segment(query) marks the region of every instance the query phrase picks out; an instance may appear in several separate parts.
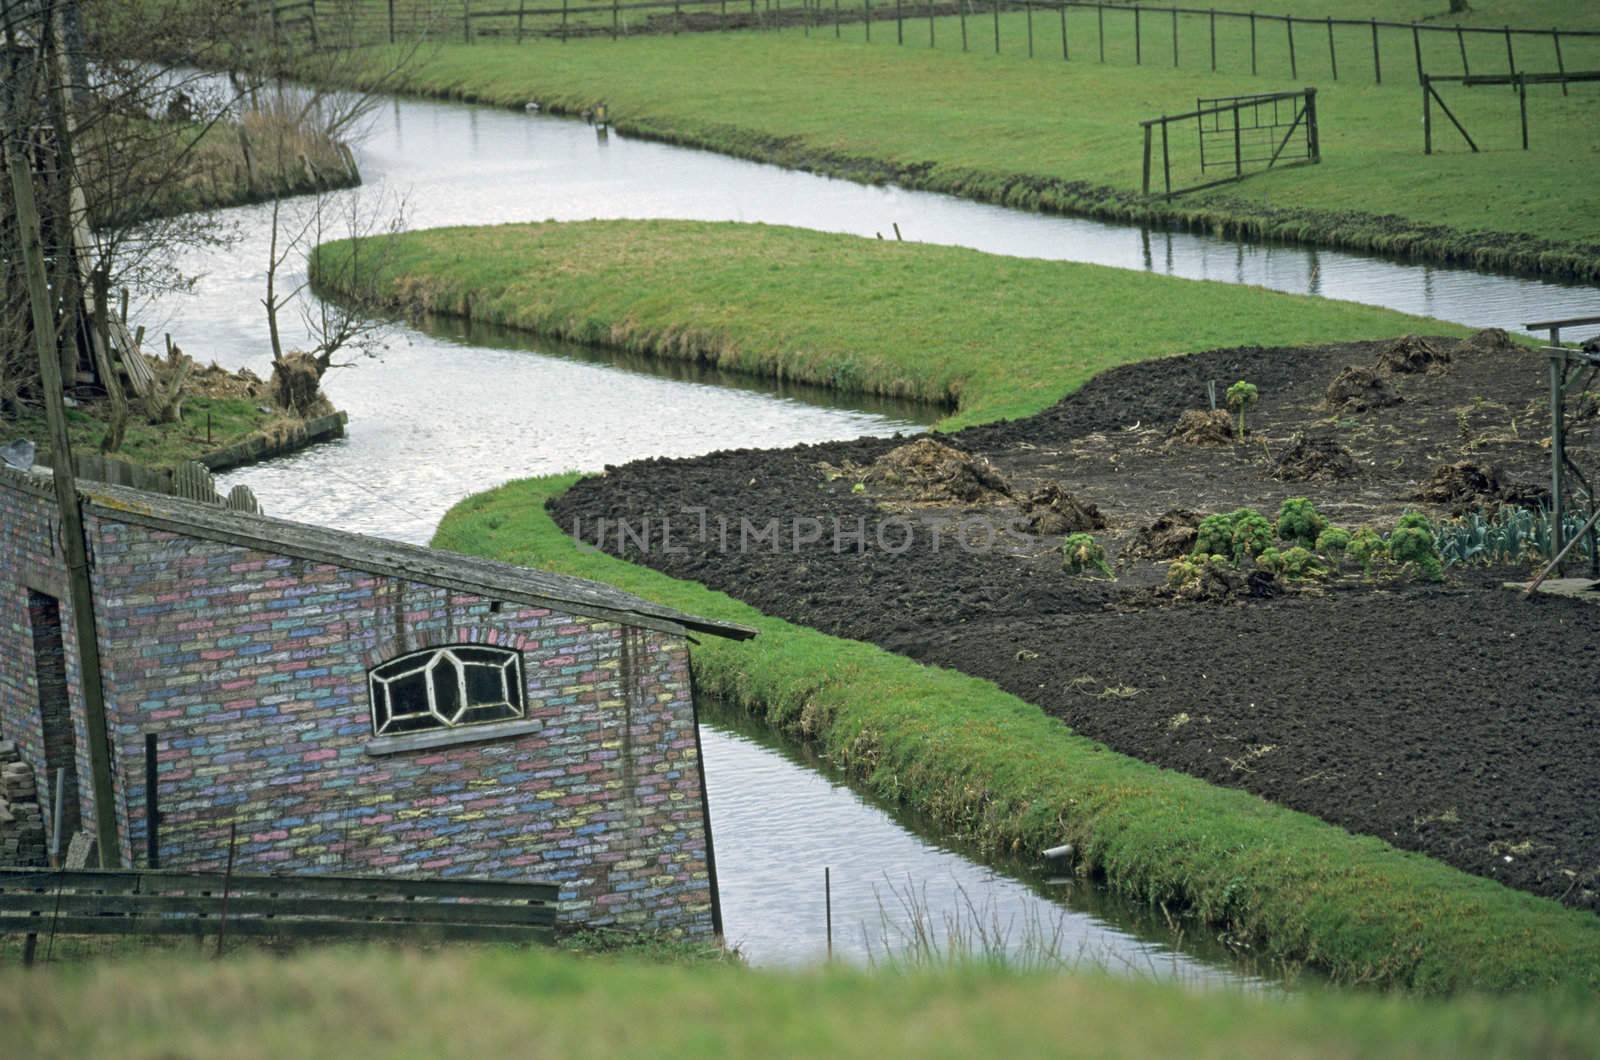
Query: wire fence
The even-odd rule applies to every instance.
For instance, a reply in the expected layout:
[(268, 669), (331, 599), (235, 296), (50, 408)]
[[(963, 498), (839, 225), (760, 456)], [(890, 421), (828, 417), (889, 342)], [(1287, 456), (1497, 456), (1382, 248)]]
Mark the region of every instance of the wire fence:
[(427, 37), (464, 44), (699, 32), (733, 29), (794, 30), (806, 35), (967, 52), (988, 51), (1038, 58), (1282, 77), (1415, 84), (1425, 75), (1476, 75), (1600, 68), (1600, 30), (1423, 23), (1070, 0), (726, 0), (484, 0), (297, 0), (289, 4), (260, 1), (277, 34), (300, 33), (320, 44), (363, 45)]

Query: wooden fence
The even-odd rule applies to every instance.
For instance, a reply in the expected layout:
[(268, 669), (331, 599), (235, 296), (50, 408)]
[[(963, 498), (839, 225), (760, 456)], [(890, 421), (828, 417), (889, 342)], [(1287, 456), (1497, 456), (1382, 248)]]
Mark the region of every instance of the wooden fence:
[[(861, 25), (869, 42), (873, 24), (893, 22), (896, 44), (918, 39), (924, 21), (928, 47), (940, 46), (935, 22), (942, 17), (958, 20), (961, 50), (972, 49), (989, 25), (968, 26), (975, 19), (992, 25), (992, 50), (1002, 52), (1001, 16), (1023, 16), (1010, 31), (1030, 56), (1054, 52), (1056, 35), (1062, 60), (1088, 56), (1096, 60), (1210, 68), (1296, 78), (1313, 62), (1317, 76), (1367, 76), (1381, 84), (1401, 71), (1444, 74), (1459, 62), (1459, 73), (1516, 73), (1530, 62), (1564, 72), (1572, 45), (1594, 48), (1600, 41), (1600, 30), (1448, 25), (1328, 16), (1316, 18), (1262, 12), (1096, 2), (1092, 0), (842, 0), (772, 0), (626, 0), (426, 0), (265, 0), (275, 34), (300, 32), (314, 42), (354, 45), (390, 42), (421, 35), (471, 44), (481, 39), (524, 40), (750, 28), (796, 28), (842, 36), (844, 25)], [(1034, 26), (1041, 18), (1058, 24)]]
[(1568, 85), (1575, 83), (1600, 83), (1600, 71), (1537, 73), (1523, 71), (1511, 74), (1450, 76), (1425, 74), (1421, 79), (1423, 100), (1423, 120), (1425, 155), (1434, 153), (1433, 108), (1436, 104), (1463, 138), (1473, 153), (1478, 153), (1480, 148), (1463, 124), (1435, 88), (1435, 83), (1456, 83), (1466, 87), (1501, 86), (1509, 85), (1517, 89), (1519, 110), (1522, 150), (1528, 150), (1530, 145), (1527, 89), (1530, 84), (1560, 84), (1564, 95), (1568, 94)]
[(228, 936), (340, 940), (549, 942), (554, 938), (556, 885), (470, 880), (325, 875), (240, 875), (228, 873), (143, 870), (63, 870), (0, 868), (0, 934), (26, 935), (25, 960), (31, 958), (38, 935), (218, 936), (218, 946)]
[[(1155, 134), (1159, 129), (1162, 193), (1166, 198), (1243, 179), (1247, 174), (1292, 165), (1320, 163), (1320, 141), (1316, 107), (1316, 89), (1197, 100), (1196, 110), (1143, 121), (1143, 195), (1152, 195)], [(1170, 129), (1174, 124), (1186, 129), (1192, 124), (1197, 134), (1191, 138), (1185, 130), (1180, 143), (1198, 145), (1200, 182), (1175, 187)], [(1207, 179), (1213, 170), (1222, 170), (1227, 176)]]

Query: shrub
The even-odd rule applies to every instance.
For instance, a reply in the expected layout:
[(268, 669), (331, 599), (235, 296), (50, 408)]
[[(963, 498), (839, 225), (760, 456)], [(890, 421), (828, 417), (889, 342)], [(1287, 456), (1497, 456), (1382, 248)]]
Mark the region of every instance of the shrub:
[(1431, 581), (1442, 580), (1442, 564), (1432, 533), (1415, 525), (1399, 525), (1391, 534), (1387, 543), (1388, 556), (1391, 562), (1401, 565), (1418, 576)]
[(1291, 580), (1299, 580), (1325, 577), (1328, 571), (1316, 563), (1317, 557), (1308, 549), (1298, 546), (1283, 549), (1267, 548), (1256, 559), (1256, 566), (1260, 569)]
[(1245, 437), (1245, 411), (1247, 406), (1258, 401), (1258, 387), (1242, 379), (1228, 388), (1225, 395), (1227, 404), (1238, 410), (1237, 430), (1238, 440), (1243, 441)]
[(1351, 544), (1352, 536), (1348, 530), (1330, 526), (1318, 535), (1315, 544), (1315, 550), (1333, 562), (1336, 566), (1340, 565)]
[(1382, 538), (1370, 528), (1364, 528), (1353, 534), (1347, 550), (1348, 556), (1369, 572), (1377, 565), (1387, 560), (1388, 556), (1387, 548)]
[(1405, 529), (1417, 529), (1427, 533), (1431, 538), (1434, 534), (1434, 528), (1426, 516), (1419, 512), (1413, 511), (1407, 511), (1400, 516), (1396, 524), (1396, 530)]
[(1216, 554), (1229, 554), (1232, 550), (1233, 523), (1231, 514), (1216, 514), (1205, 517), (1198, 526), (1195, 544), (1192, 552), (1194, 556), (1204, 557)]
[(1062, 544), (1063, 558), (1063, 569), (1075, 575), (1084, 575), (1092, 569), (1098, 570), (1107, 575), (1113, 575), (1112, 569), (1107, 561), (1103, 547), (1088, 533), (1074, 533), (1066, 537)]
[(1285, 499), (1279, 510), (1277, 520), (1277, 533), (1282, 540), (1309, 548), (1315, 545), (1319, 536), (1328, 525), (1328, 520), (1319, 513), (1307, 497)]
[(1240, 509), (1232, 513), (1232, 534), (1231, 543), (1232, 555), (1235, 563), (1242, 563), (1246, 557), (1255, 558), (1274, 545), (1272, 526), (1265, 517), (1249, 509)]

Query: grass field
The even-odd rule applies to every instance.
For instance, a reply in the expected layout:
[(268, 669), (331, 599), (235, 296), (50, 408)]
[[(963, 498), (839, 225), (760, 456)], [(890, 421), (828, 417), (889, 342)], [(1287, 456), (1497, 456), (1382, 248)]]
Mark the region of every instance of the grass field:
[[(130, 418), (123, 445), (114, 456), (152, 467), (168, 467), (229, 445), (272, 427), (283, 418), (279, 411), (260, 412), (258, 400), (194, 396), (184, 399), (181, 422), (154, 426), (136, 412)], [(75, 453), (98, 453), (107, 428), (101, 404), (88, 409), (68, 409), (67, 414), (69, 436)], [(0, 417), (0, 439), (28, 438), (40, 447), (40, 460), (48, 460), (48, 430), (42, 410), (29, 410), (22, 415)]]
[[(440, 43), (409, 75), (410, 90), (518, 106), (535, 99), (551, 110), (574, 113), (603, 98), (619, 130), (866, 180), (884, 180), (1023, 207), (1180, 224), (1232, 234), (1286, 239), (1593, 280), (1600, 272), (1600, 212), (1592, 208), (1592, 168), (1600, 140), (1600, 88), (1535, 86), (1529, 93), (1532, 152), (1519, 151), (1517, 95), (1508, 89), (1440, 88), (1483, 151), (1475, 155), (1436, 112), (1439, 154), (1422, 154), (1421, 106), (1408, 30), (1385, 45), (1387, 75), (1381, 87), (1370, 78), (1370, 43), (1353, 27), (1341, 81), (1331, 81), (1325, 39), (1304, 43), (1298, 80), (1289, 78), (1281, 22), (1258, 42), (1260, 76), (1251, 76), (1236, 26), (1219, 45), (1219, 73), (1210, 73), (1200, 23), (1179, 25), (1194, 66), (1170, 67), (1170, 24), (1146, 15), (1145, 66), (1132, 67), (1133, 45), (1127, 10), (1112, 8), (1105, 65), (1088, 54), (1093, 11), (1071, 14), (1075, 59), (1061, 62), (1055, 15), (1034, 14), (1038, 59), (1026, 58), (1025, 13), (1001, 16), (1002, 54), (993, 54), (988, 20), (969, 26), (973, 51), (962, 55), (957, 19), (936, 19), (935, 48), (927, 48), (925, 24), (899, 48), (881, 23), (870, 45), (858, 23), (847, 40), (798, 30), (513, 43)], [(1275, 172), (1171, 201), (1143, 200), (1140, 120), (1193, 108), (1196, 99), (1303, 86), (1318, 87), (1323, 164)], [(1466, 39), (1474, 72), (1504, 69), (1504, 41), (1486, 36)], [(1427, 42), (1426, 67), (1456, 73), (1462, 62), (1452, 33)], [(1171, 158), (1178, 183), (1198, 173), (1194, 136), (1174, 135)], [(1600, 65), (1599, 40), (1567, 45), (1567, 66)], [(1553, 46), (1526, 44), (1519, 68), (1552, 66)], [(1578, 9), (1569, 3), (1540, 10), (1563, 17)]]
[[(605, 222), (440, 229), (405, 234), (385, 257), (380, 296), (400, 307), (469, 316), (476, 320), (664, 357), (702, 360), (727, 370), (951, 405), (950, 427), (1036, 412), (1113, 364), (1200, 349), (1245, 344), (1302, 344), (1393, 336), (1411, 332), (1466, 335), (1458, 326), (1372, 307), (1240, 286), (1169, 278), (1099, 266), (1006, 257), (960, 248), (856, 238), (774, 226), (662, 221)], [(348, 244), (334, 243), (317, 251), (325, 274), (343, 278), (350, 271), (328, 261), (347, 252)]]
[(1041, 978), (976, 968), (905, 974), (873, 974), (837, 969), (806, 974), (761, 973), (720, 966), (668, 967), (534, 952), (500, 956), (337, 950), (283, 959), (258, 958), (211, 962), (156, 960), (60, 973), (0, 972), (0, 1012), (9, 1056), (230, 1057), (491, 1057), (928, 1056), (1281, 1057), (1590, 1056), (1600, 1032), (1600, 1011), (1580, 998), (1417, 1001), (1317, 994), (1275, 1000), (1089, 977)]

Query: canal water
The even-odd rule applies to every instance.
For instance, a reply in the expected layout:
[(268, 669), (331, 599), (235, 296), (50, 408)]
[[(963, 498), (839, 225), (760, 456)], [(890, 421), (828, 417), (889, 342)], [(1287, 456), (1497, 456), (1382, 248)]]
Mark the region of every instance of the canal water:
[[(490, 108), (421, 101), (393, 101), (377, 114), (358, 153), (368, 183), (361, 196), (403, 195), (410, 228), (550, 219), (671, 217), (790, 224), (869, 236), (899, 227), (906, 238), (1044, 258), (1070, 259), (1366, 301), (1471, 324), (1513, 327), (1527, 319), (1593, 312), (1593, 290), (1298, 249), (1254, 246), (1015, 212), (935, 195), (859, 185), (596, 132), (582, 124)], [(327, 391), (352, 418), (349, 438), (225, 476), (225, 486), (247, 482), (273, 515), (424, 544), (456, 500), (512, 479), (662, 456), (920, 430), (937, 412), (715, 375), (687, 366), (638, 363), (501, 331), (443, 321), (394, 328), (375, 355), (329, 374)], [(1006, 935), (1012, 948), (1043, 937), (1088, 962), (1148, 975), (1254, 983), (1252, 970), (1084, 887), (1051, 881), (1024, 865), (995, 870), (933, 839), (905, 816), (869, 802), (795, 750), (727, 718), (705, 725), (706, 763), (728, 934), (756, 964), (809, 962), (827, 952), (821, 876), (831, 868), (835, 951), (853, 960), (879, 956), (924, 919), (937, 935)], [(197, 359), (269, 375), (262, 297), (270, 230), (265, 206), (228, 211), (241, 239), (229, 250), (197, 252), (185, 266), (203, 276), (191, 295), (166, 298), (141, 316), (155, 335), (166, 329)], [(298, 313), (284, 311), (291, 347)]]

